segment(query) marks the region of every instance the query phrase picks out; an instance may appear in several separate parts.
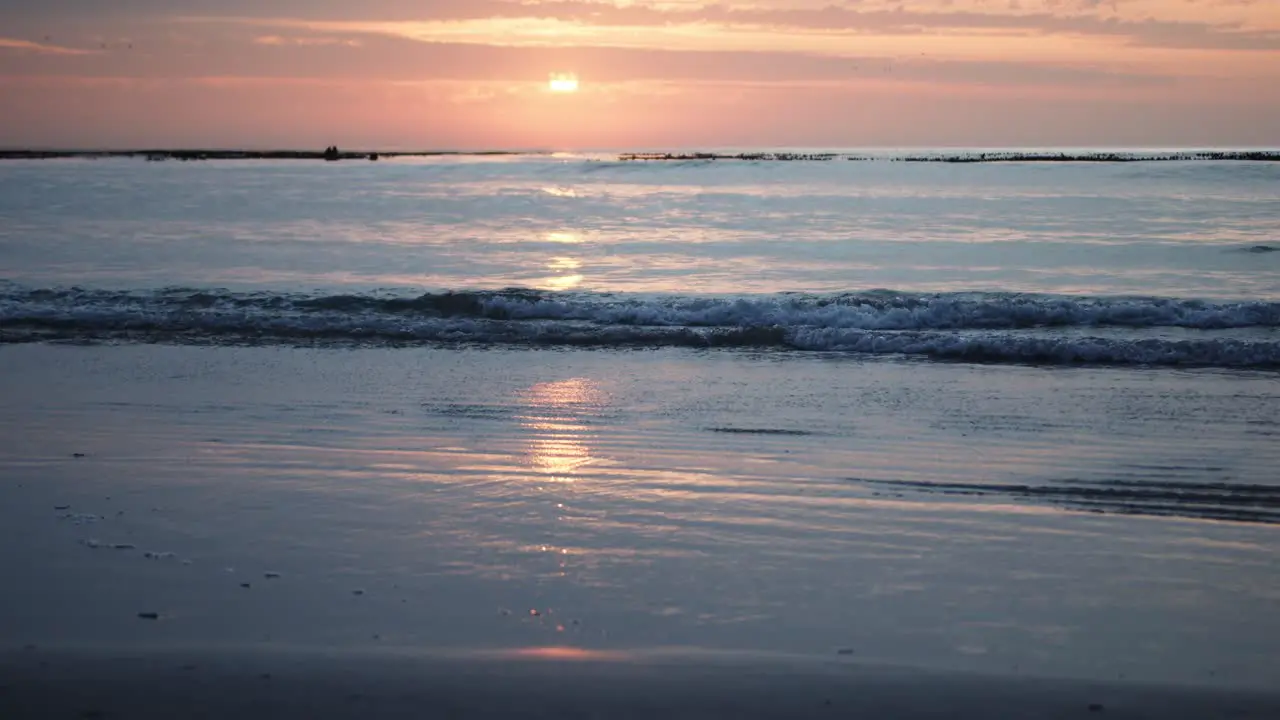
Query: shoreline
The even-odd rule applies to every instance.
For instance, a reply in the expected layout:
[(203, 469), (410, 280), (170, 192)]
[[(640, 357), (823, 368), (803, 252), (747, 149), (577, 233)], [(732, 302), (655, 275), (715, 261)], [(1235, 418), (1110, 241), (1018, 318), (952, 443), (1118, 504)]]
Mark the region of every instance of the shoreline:
[[(1218, 161), (1280, 162), (1280, 150), (1188, 150), (1173, 151), (1060, 151), (1042, 150), (1014, 151), (887, 151), (884, 155), (832, 152), (751, 152), (731, 153), (709, 152), (626, 152), (613, 154), (617, 162), (678, 162), (701, 161), (776, 162), (828, 162), (832, 161), (932, 163), (1050, 163), (1055, 162), (1100, 163)], [(276, 150), (137, 149), (129, 150), (0, 150), (0, 160), (141, 158), (150, 161), (259, 160), (292, 160), (331, 161), (408, 157), (506, 157), (526, 155), (550, 156), (550, 151), (493, 150), (489, 151), (340, 151), (335, 154), (322, 151)]]
[[(195, 656), (158, 666), (156, 684), (169, 683), (167, 672), (221, 647), (257, 659), (273, 677), (289, 675), (271, 652), (331, 650), (344, 662), (363, 653), (418, 656), (449, 648), (485, 655), (515, 648), (573, 647), (583, 669), (674, 653), (694, 671), (720, 658), (757, 657), (774, 678), (793, 662), (809, 667), (919, 668), (932, 677), (981, 673), (1006, 686), (1034, 677), (1247, 691), (1276, 687), (1274, 584), (1263, 572), (1277, 546), (1276, 525), (1062, 510), (1050, 495), (974, 496), (915, 493), (902, 480), (1059, 486), (1058, 479), (1207, 482), (1227, 474), (1242, 484), (1268, 484), (1278, 455), (1271, 433), (1273, 377), (894, 364), (689, 353), (510, 352), (492, 349), (339, 351), (74, 345), (0, 348), (7, 367), (0, 427), (12, 441), (0, 460), (7, 500), (0, 521), (25, 542), (0, 551), (0, 564), (17, 588), (0, 605), (0, 654), (33, 644), (35, 665), (47, 650), (97, 647), (130, 656), (157, 647), (186, 648)], [(1160, 407), (1136, 427), (1127, 410)]]
[(50, 717), (180, 718), (197, 710), (205, 717), (337, 718), (432, 717), (440, 715), (455, 718), (571, 717), (649, 718), (660, 717), (738, 718), (929, 717), (1136, 718), (1266, 717), (1280, 713), (1280, 697), (1273, 692), (964, 673), (944, 673), (847, 661), (696, 653), (598, 653), (567, 647), (526, 648), (494, 653), (444, 653), (427, 650), (389, 651), (242, 649), (150, 649), (133, 647), (81, 650), (30, 648), (0, 652), (0, 715), (16, 720)]

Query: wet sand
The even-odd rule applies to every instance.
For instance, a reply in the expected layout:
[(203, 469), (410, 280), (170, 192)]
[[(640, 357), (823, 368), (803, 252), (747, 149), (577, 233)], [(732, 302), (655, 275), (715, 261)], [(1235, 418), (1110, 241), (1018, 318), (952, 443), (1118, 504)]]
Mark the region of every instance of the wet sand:
[(0, 653), (0, 716), (10, 720), (45, 718), (238, 718), (458, 718), (804, 718), (879, 717), (909, 720), (924, 718), (1148, 718), (1166, 720), (1220, 718), (1280, 717), (1280, 695), (1272, 693), (1063, 681), (1018, 677), (934, 673), (893, 667), (759, 655), (670, 652), (594, 653), (553, 648), (491, 653), (327, 652), (323, 650), (50, 650), (31, 648)]
[[(446, 648), (483, 652), (572, 646), (592, 657), (632, 657), (658, 646), (807, 658), (814, 668), (837, 662), (1004, 678), (948, 692), (983, 703), (1021, 691), (1024, 676), (1065, 678), (1117, 688), (1214, 686), (1229, 694), (1276, 688), (1277, 524), (1208, 518), (1212, 509), (1265, 512), (1274, 487), (1274, 377), (1270, 374), (994, 367), (668, 349), (619, 352), (471, 348), (331, 349), (33, 344), (1, 347), (0, 525), (12, 540), (0, 544), (0, 650), (36, 646), (13, 667), (36, 672), (52, 648), (97, 647), (129, 655), (196, 651), (156, 672), (116, 677), (113, 663), (74, 659), (89, 684), (167, 688), (172, 667), (212, 667), (208, 648), (222, 647), (260, 673), (288, 674), (261, 664), (290, 648), (325, 648), (334, 663), (300, 673), (297, 687), (330, 693), (327, 677), (385, 654), (388, 678), (419, 672), (395, 659)], [(236, 693), (229, 670), (207, 675), (210, 695)], [(1138, 504), (1170, 508), (1169, 515), (1129, 515)], [(1076, 501), (1112, 502), (1103, 513), (1081, 512)], [(1111, 698), (1072, 697), (1062, 708), (1075, 709)], [(55, 677), (42, 693), (57, 694), (75, 683)], [(731, 685), (699, 702), (733, 695)]]

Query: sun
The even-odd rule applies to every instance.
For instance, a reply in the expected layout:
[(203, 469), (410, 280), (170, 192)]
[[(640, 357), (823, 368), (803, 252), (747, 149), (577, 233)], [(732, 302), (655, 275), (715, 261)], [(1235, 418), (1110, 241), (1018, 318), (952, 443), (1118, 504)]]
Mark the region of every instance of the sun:
[(549, 90), (554, 93), (573, 93), (578, 91), (579, 87), (579, 83), (576, 74), (570, 73), (551, 73), (549, 83)]

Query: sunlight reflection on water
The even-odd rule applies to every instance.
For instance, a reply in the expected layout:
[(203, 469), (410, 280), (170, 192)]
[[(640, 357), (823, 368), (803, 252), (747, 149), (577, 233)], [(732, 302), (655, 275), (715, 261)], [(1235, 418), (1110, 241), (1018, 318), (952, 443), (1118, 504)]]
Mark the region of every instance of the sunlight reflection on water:
[(531, 414), (521, 417), (521, 426), (533, 432), (528, 451), (529, 466), (545, 475), (550, 475), (555, 482), (574, 482), (573, 474), (593, 460), (586, 440), (589, 427), (582, 422), (582, 418), (595, 414), (592, 410), (601, 404), (603, 395), (595, 381), (585, 378), (574, 378), (566, 380), (536, 384), (524, 391), (522, 400), (530, 406)]
[(549, 242), (568, 244), (580, 244), (585, 242), (585, 237), (580, 233), (569, 231), (555, 231), (553, 232), (548, 232), (542, 235), (542, 239)]
[[(997, 166), (969, 168), (850, 163), (775, 165), (636, 165), (512, 157), (501, 161), (482, 158), (372, 164), (335, 174), (302, 164), (219, 164), (217, 173), (123, 161), (5, 166), (0, 176), (0, 237), (13, 275), (43, 285), (290, 287), (331, 291), (527, 287), (624, 292), (837, 292), (873, 288), (928, 292), (988, 289), (1021, 292), (1268, 297), (1280, 295), (1271, 259), (1246, 252), (1252, 246), (1269, 246), (1280, 226), (1269, 189), (1275, 168), (1161, 168)], [(542, 275), (550, 244), (581, 246), (591, 272)]]

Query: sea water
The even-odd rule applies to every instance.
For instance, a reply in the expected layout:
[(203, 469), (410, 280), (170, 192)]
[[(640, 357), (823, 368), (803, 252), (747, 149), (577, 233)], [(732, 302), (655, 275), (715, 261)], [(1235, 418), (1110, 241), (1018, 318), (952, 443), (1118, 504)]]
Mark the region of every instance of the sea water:
[[(0, 476), (6, 524), (22, 533), (0, 560), (31, 592), (4, 598), (3, 636), (38, 643), (272, 643), (422, 647), (704, 648), (786, 652), (985, 671), (1265, 686), (1280, 680), (1280, 566), (1280, 165), (1210, 161), (985, 163), (672, 161), (619, 162), (611, 156), (520, 155), (342, 162), (63, 160), (0, 163)], [(170, 618), (139, 629), (140, 610)]]

